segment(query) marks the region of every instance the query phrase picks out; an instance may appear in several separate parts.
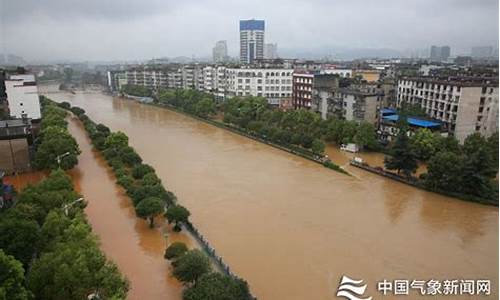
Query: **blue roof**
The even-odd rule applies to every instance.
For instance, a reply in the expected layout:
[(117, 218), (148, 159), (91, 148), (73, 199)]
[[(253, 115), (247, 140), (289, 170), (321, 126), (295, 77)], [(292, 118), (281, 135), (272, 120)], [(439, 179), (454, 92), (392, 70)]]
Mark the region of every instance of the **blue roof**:
[(382, 110), (381, 108), (381, 113), (385, 115), (386, 114), (395, 114), (396, 112), (396, 110), (395, 109), (387, 108), (383, 108)]
[[(407, 121), (409, 125), (421, 127), (425, 128), (440, 127), (441, 123), (440, 122), (427, 120), (411, 117), (407, 117)], [(383, 118), (384, 120), (397, 122), (399, 119), (399, 115), (395, 114), (394, 115), (384, 116)]]
[(251, 19), (253, 20), (240, 20), (240, 31), (243, 30), (265, 30), (265, 21), (263, 20), (255, 20)]

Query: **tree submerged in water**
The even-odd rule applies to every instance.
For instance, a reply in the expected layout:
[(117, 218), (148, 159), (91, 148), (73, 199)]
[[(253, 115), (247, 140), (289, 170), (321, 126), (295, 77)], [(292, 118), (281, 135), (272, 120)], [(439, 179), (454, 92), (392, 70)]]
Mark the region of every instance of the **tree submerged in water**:
[(190, 215), (190, 212), (184, 207), (180, 205), (173, 205), (168, 208), (166, 214), (165, 212), (165, 216), (167, 219), (169, 224), (174, 223), (175, 223), (174, 230), (176, 231), (180, 231), (181, 229), (181, 223), (183, 223), (187, 222)]

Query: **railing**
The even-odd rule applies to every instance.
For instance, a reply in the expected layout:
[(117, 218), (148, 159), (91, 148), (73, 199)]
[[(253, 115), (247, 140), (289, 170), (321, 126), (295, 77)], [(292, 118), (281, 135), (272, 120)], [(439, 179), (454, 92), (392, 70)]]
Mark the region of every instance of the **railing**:
[[(244, 280), (231, 271), (230, 267), (223, 261), (222, 257), (217, 254), (214, 247), (211, 246), (208, 241), (198, 230), (192, 223), (188, 221), (183, 227), (191, 233), (202, 247), (202, 248), (208, 255), (215, 264), (216, 264), (220, 271), (233, 278), (237, 280)], [(251, 293), (249, 285), (248, 287), (251, 299), (258, 299)]]

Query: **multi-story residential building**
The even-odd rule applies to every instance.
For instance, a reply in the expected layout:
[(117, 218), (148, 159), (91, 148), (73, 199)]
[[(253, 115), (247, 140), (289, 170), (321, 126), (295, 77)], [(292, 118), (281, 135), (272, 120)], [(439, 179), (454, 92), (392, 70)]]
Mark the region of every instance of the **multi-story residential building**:
[(403, 103), (409, 103), (420, 106), (424, 110), (430, 118), (434, 118), (443, 122), (443, 127), (449, 134), (453, 135), (462, 143), (468, 135), (477, 132), (485, 136), (489, 136), (498, 130), (498, 119), (499, 115), (498, 96), (498, 79), (472, 78), (454, 78), (452, 77), (444, 79), (419, 77), (421, 78), (403, 78), (398, 81), (397, 96), (397, 103), (399, 107)]
[(191, 65), (185, 65), (181, 68), (182, 80), (182, 88), (185, 89), (194, 89), (195, 87), (195, 67)]
[(446, 61), (450, 57), (450, 53), (451, 51), (449, 46), (444, 46), (440, 47), (433, 45), (430, 50), (430, 57), (431, 61)]
[(264, 44), (265, 22), (264, 20), (253, 20), (240, 20), (240, 59), (241, 63), (245, 63), (249, 64), (253, 63), (257, 59), (264, 59)]
[(353, 73), (352, 70), (353, 69), (342, 69), (330, 68), (326, 68), (328, 69), (323, 69), (319, 72), (322, 74), (328, 74), (339, 75), (340, 77), (347, 78), (351, 78)]
[[(161, 69), (135, 68), (122, 72), (112, 72), (113, 76), (112, 81), (114, 80), (117, 85), (118, 89), (124, 84), (145, 86), (153, 90), (157, 90), (163, 88), (168, 88), (168, 77), (166, 71)], [(108, 75), (108, 79), (112, 75)]]
[(198, 65), (194, 67), (194, 88), (199, 91), (203, 91), (205, 90), (204, 83), (205, 82), (204, 78), (203, 67)]
[(216, 76), (217, 69), (211, 66), (207, 66), (202, 69), (203, 75), (203, 87), (204, 87), (203, 91), (209, 93), (214, 93), (216, 88)]
[(214, 93), (217, 100), (223, 100), (226, 98), (227, 88), (228, 83), (227, 68), (223, 66), (218, 66), (216, 69), (215, 75), (216, 77), (214, 81)]
[(278, 54), (277, 51), (278, 45), (275, 43), (267, 43), (265, 44), (264, 45), (264, 59), (276, 59), (278, 58)]
[(383, 94), (377, 84), (373, 84), (365, 83), (352, 85), (344, 88), (339, 87), (339, 77), (335, 75), (327, 74), (315, 76), (313, 93), (312, 110), (318, 112), (324, 120), (330, 117), (340, 118), (351, 121), (362, 122), (367, 122), (376, 125), (378, 121), (378, 114), (383, 98)]
[(227, 42), (224, 40), (220, 41), (218, 41), (213, 49), (213, 59), (214, 63), (223, 63), (226, 61), (227, 61), (228, 56), (227, 47)]
[(240, 68), (226, 69), (227, 79), (227, 91), (226, 95), (230, 97), (235, 96), (261, 96), (267, 98), (268, 102), (273, 105), (279, 105), (280, 100), (284, 98), (290, 98), (292, 94), (292, 79), (293, 69), (274, 69)]
[(471, 50), (471, 57), (478, 58), (486, 58), (493, 57), (494, 51), (493, 47), (491, 46), (485, 46), (481, 47), (472, 47)]
[(350, 121), (363, 122), (367, 122), (376, 126), (379, 119), (379, 115), (380, 105), (383, 99), (383, 94), (376, 84), (361, 84), (359, 85), (353, 85), (348, 88), (339, 88), (335, 93), (335, 102), (342, 103), (342, 112), (343, 118)]
[(126, 72), (122, 71), (108, 71), (107, 74), (107, 78), (109, 90), (111, 92), (118, 92), (123, 85), (127, 84)]
[(6, 81), (5, 79), (5, 90), (7, 97), (8, 108), (10, 116), (14, 118), (23, 119), (29, 118), (35, 120), (41, 119), (41, 111), (38, 90), (35, 79), (35, 76), (31, 74), (25, 74), (21, 75), (10, 75)]
[(183, 78), (181, 69), (176, 69), (178, 70), (173, 70), (168, 72), (167, 75), (167, 84), (168, 88), (175, 89), (179, 89), (183, 88), (183, 82), (182, 78)]
[(337, 104), (334, 100), (334, 92), (339, 86), (339, 75), (333, 74), (315, 74), (313, 82), (313, 90), (311, 106), (311, 110), (320, 113), (322, 119), (326, 119), (334, 116), (340, 118), (342, 115), (342, 104)]
[(292, 82), (292, 104), (295, 109), (304, 108), (308, 109), (311, 108), (313, 89), (314, 74), (306, 72), (294, 72)]

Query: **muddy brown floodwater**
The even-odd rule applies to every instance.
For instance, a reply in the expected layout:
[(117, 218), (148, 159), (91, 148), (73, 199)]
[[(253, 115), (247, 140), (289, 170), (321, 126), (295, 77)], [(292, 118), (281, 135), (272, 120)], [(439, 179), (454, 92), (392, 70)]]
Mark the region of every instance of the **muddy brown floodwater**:
[[(384, 279), (428, 280), (433, 279), (489, 279), (493, 282), (491, 299), (498, 299), (498, 209), (455, 199), (416, 189), (348, 166), (349, 155), (332, 148), (327, 149), (331, 158), (354, 174), (352, 178), (292, 155), (171, 111), (96, 93), (49, 93), (49, 97), (57, 101), (67, 101), (84, 108), (90, 117), (128, 135), (132, 144), (148, 164), (153, 165), (168, 188), (176, 193), (180, 202), (191, 210), (193, 221), (236, 273), (248, 280), (252, 290), (260, 299), (310, 299), (317, 300), (336, 299), (336, 291), (341, 275), (364, 280), (368, 285), (365, 296), (381, 297), (375, 283)], [(149, 295), (179, 296), (178, 286), (165, 279), (166, 265), (159, 257), (165, 246), (159, 237), (149, 238), (143, 223), (138, 221), (108, 175), (101, 159), (83, 148), (78, 170), (82, 173), (81, 188), (84, 194), (93, 197), (87, 212), (96, 232), (101, 236), (103, 247), (127, 275), (134, 274), (140, 265), (146, 264), (150, 271), (130, 278), (142, 299), (154, 299)], [(364, 153), (365, 160), (380, 161), (381, 155)], [(468, 299), (447, 295), (448, 299)], [(71, 122), (72, 132), (82, 132), (74, 129)]]

